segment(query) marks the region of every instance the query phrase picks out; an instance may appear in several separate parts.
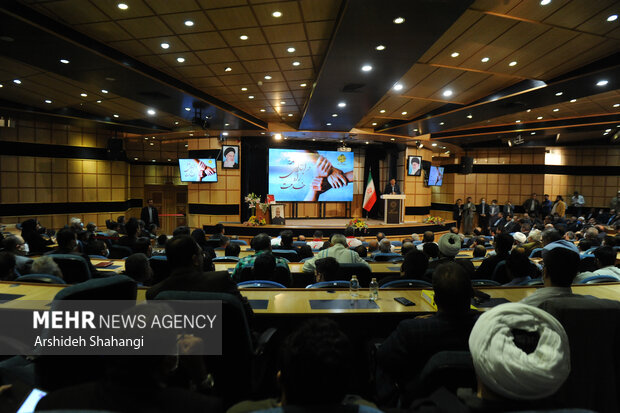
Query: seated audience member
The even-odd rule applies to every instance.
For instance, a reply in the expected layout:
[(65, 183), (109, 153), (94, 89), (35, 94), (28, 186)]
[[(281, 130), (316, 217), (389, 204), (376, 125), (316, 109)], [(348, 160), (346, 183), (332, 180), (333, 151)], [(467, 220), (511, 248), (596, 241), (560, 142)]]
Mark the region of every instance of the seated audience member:
[(331, 243), (333, 246), (327, 249), (318, 252), (315, 257), (305, 262), (302, 268), (302, 271), (308, 273), (315, 273), (315, 261), (322, 258), (332, 257), (336, 259), (340, 264), (353, 263), (364, 265), (370, 268), (369, 264), (366, 261), (359, 257), (358, 253), (348, 248), (346, 242), (346, 237), (342, 234), (334, 234), (331, 238)]
[(293, 232), (290, 230), (284, 230), (280, 232), (280, 241), (278, 249), (289, 250), (295, 250), (296, 252), (296, 248), (293, 245), (294, 238), (293, 236)]
[(440, 238), (438, 243), (439, 253), (439, 259), (429, 262), (429, 269), (435, 269), (439, 265), (449, 262), (455, 262), (463, 267), (466, 271), (468, 275), (472, 276), (475, 270), (473, 265), (469, 259), (455, 259), (456, 256), (460, 250), (462, 243), (461, 237), (459, 235), (451, 233), (446, 233)]
[(459, 232), (457, 227), (453, 226), (454, 227), (450, 227), (449, 232), (454, 234), (458, 234)]
[(417, 250), (413, 244), (414, 243), (408, 242), (403, 242), (401, 248), (401, 255), (404, 256), (405, 256), (410, 252), (414, 250), (418, 251)]
[(616, 267), (615, 264), (617, 253), (611, 246), (604, 246), (596, 249), (593, 253), (595, 255), (598, 269), (592, 272), (583, 272), (577, 275), (574, 282), (578, 282), (594, 276), (605, 275), (617, 278), (620, 282), (620, 268)]
[(439, 247), (436, 243), (432, 242), (430, 243), (425, 243), (423, 247), (423, 251), (429, 258), (429, 260), (433, 260), (438, 259), (439, 255)]
[(498, 263), (507, 259), (513, 244), (513, 237), (506, 233), (500, 233), (495, 237), (493, 242), (496, 254), (488, 257), (482, 261), (475, 273), (475, 279), (492, 279), (493, 272)]
[(240, 251), (240, 245), (236, 244), (228, 244), (225, 249), (225, 256), (232, 257), (239, 257)]
[(384, 277), (379, 280), (379, 285), (381, 286), (391, 281), (402, 279), (415, 279), (430, 282), (431, 280), (427, 277), (425, 275), (429, 262), (428, 257), (423, 252), (413, 249), (412, 251), (405, 255), (403, 263), (401, 265), (400, 274), (398, 275)]
[[(243, 269), (247, 267), (253, 267), (256, 259), (262, 254), (271, 253), (272, 249), (271, 244), (271, 238), (266, 233), (262, 233), (255, 236), (251, 241), (250, 245), (255, 250), (255, 254), (241, 258), (235, 267), (231, 276), (233, 280), (238, 280)], [(276, 265), (285, 267), (289, 269), (287, 260), (280, 257), (275, 257)]]
[(369, 255), (371, 255), (376, 252), (377, 252), (379, 247), (379, 243), (378, 241), (374, 239), (370, 239), (368, 242), (368, 244), (367, 251)]
[(368, 256), (368, 252), (366, 247), (362, 245), (360, 245), (354, 249), (358, 254), (360, 257), (361, 258), (365, 258)]
[(593, 248), (593, 246), (591, 240), (584, 239), (580, 241), (577, 246), (580, 252), (583, 253), (584, 253), (592, 248)]
[(482, 245), (479, 245), (475, 246), (472, 254), (473, 256), (473, 258), (483, 258), (485, 257), (487, 252), (485, 247)]
[(319, 249), (320, 250), (324, 250), (330, 248), (332, 245), (330, 241), (325, 241)]
[(298, 237), (298, 241), (302, 241), (304, 242), (306, 241), (306, 237), (303, 235), (299, 235)]
[(314, 254), (310, 245), (303, 245), (298, 248), (297, 252), (300, 260), (307, 258), (311, 258), (315, 255)]
[(15, 272), (15, 268), (16, 264), (15, 256), (9, 252), (5, 251), (0, 251), (0, 281), (11, 281), (18, 277)]
[(121, 237), (117, 242), (117, 244), (131, 248), (135, 253), (135, 244), (138, 239), (138, 235), (139, 227), (138, 220), (134, 218), (130, 218), (125, 225), (126, 235)]
[(606, 246), (611, 247), (617, 246), (617, 238), (616, 236), (606, 235), (603, 240), (602, 242), (602, 246)]
[(519, 223), (515, 220), (514, 221), (514, 216), (508, 213), (505, 217), (505, 222), (501, 230), (502, 233), (510, 234), (511, 233), (520, 231), (521, 227)]
[(42, 256), (37, 258), (36, 258), (32, 264), (31, 270), (31, 274), (44, 274), (53, 275), (59, 278), (63, 279), (63, 275), (61, 270), (52, 257), (48, 256)]
[(24, 275), (29, 273), (33, 260), (25, 256), (28, 252), (28, 245), (21, 236), (11, 235), (2, 240), (0, 244), (4, 249), (6, 251), (12, 253), (15, 257), (16, 265), (16, 269), (18, 273)]
[(134, 244), (134, 253), (140, 253), (145, 254), (149, 259), (152, 255), (152, 248), (151, 243), (149, 239), (144, 237), (139, 237)]
[(536, 276), (536, 266), (530, 260), (523, 247), (515, 247), (506, 260), (505, 270), (493, 279), (501, 284), (508, 286), (519, 285), (530, 280)]
[(315, 274), (316, 282), (333, 281), (340, 280), (339, 274), (339, 270), (340, 266), (338, 262), (335, 258), (331, 257), (326, 258), (318, 259), (315, 264)]
[(220, 223), (219, 223), (215, 225), (214, 232), (211, 236), (210, 239), (219, 239), (223, 237), (225, 233), (225, 229), (224, 224)]
[(55, 243), (52, 240), (45, 237), (41, 234), (41, 227), (39, 223), (36, 219), (30, 219), (21, 223), (22, 230), (21, 235), (22, 239), (28, 244), (28, 249), (31, 254), (41, 254), (51, 250), (50, 245)]
[(514, 243), (516, 246), (520, 246), (526, 242), (527, 241), (527, 237), (524, 233), (520, 232), (515, 232), (513, 235)]
[(572, 247), (560, 242), (549, 244), (549, 249), (544, 251), (544, 264), (542, 276), (544, 288), (540, 288), (527, 297), (521, 300), (522, 303), (538, 307), (545, 301), (550, 298), (569, 296), (574, 296), (571, 289), (571, 285), (577, 274), (580, 260), (579, 254)]
[[(398, 326), (377, 350), (378, 381), (382, 381), (384, 385), (398, 384), (402, 389), (404, 384), (413, 380), (417, 377), (430, 357), (439, 351), (458, 350), (467, 350), (468, 338), (479, 313), (470, 309), (470, 303), (473, 296), (473, 291), (469, 277), (463, 268), (455, 263), (447, 263), (438, 266), (433, 275), (432, 281), (437, 312), (431, 315), (401, 321)], [(380, 390), (381, 399), (390, 392), (388, 388)], [(384, 380), (379, 380), (382, 376), (386, 376)]]
[(48, 252), (44, 255), (67, 254), (71, 254), (75, 255), (80, 256), (85, 259), (87, 263), (92, 277), (96, 278), (99, 273), (96, 269), (92, 264), (88, 255), (81, 253), (76, 250), (77, 243), (76, 234), (69, 228), (60, 229), (56, 235), (58, 246), (59, 247), (54, 250)]
[(545, 246), (551, 243), (556, 242), (562, 240), (562, 236), (561, 236), (560, 232), (553, 228), (547, 228), (542, 232), (541, 237), (542, 242), (543, 246)]
[(434, 241), (434, 233), (431, 231), (425, 231), (423, 235), (422, 243), (415, 247), (419, 250), (423, 250), (424, 245), (428, 243), (432, 243), (436, 244)]
[(144, 285), (148, 285), (152, 279), (153, 273), (149, 263), (148, 258), (145, 254), (141, 253), (135, 253), (126, 258), (125, 263), (125, 274), (137, 282), (140, 286)]
[(276, 263), (275, 256), (270, 253), (265, 253), (258, 256), (254, 262), (253, 270), (254, 278), (258, 280), (274, 280), (274, 275), (276, 267)]
[(390, 240), (386, 238), (383, 238), (379, 243), (379, 248), (378, 253), (391, 253), (392, 251), (392, 246)]
[(281, 388), (281, 397), (254, 401), (245, 401), (232, 406), (226, 413), (244, 413), (263, 411), (272, 413), (297, 412), (340, 412), (363, 413), (381, 413), (371, 403), (353, 395), (347, 395), (347, 391), (352, 378), (352, 369), (353, 363), (351, 343), (335, 322), (326, 318), (314, 318), (305, 322), (285, 340), (280, 352), (281, 367), (276, 376)]
[(574, 242), (577, 240), (576, 235), (575, 233), (571, 231), (567, 231), (564, 235), (564, 239), (568, 241)]
[(537, 229), (533, 229), (529, 232), (526, 243), (522, 244), (522, 246), (529, 257), (529, 255), (534, 249), (543, 247), (542, 240), (542, 232)]
[(86, 252), (89, 256), (94, 255), (102, 257), (107, 257), (109, 254), (109, 250), (105, 242), (101, 240), (93, 240), (88, 244), (86, 248)]
[(420, 241), (420, 239), (419, 234), (415, 233), (411, 235), (411, 241), (414, 242)]
[(316, 230), (313, 235), (313, 239), (311, 241), (307, 241), (307, 245), (308, 245), (313, 249), (317, 249), (321, 248), (324, 242), (322, 239), (323, 235), (322, 231), (318, 230)]
[(219, 246), (218, 248), (223, 249), (225, 250), (226, 246), (230, 244), (230, 238), (226, 236), (222, 236), (219, 240), (220, 241)]
[[(197, 291), (229, 293), (238, 297), (244, 306), (249, 321), (252, 316), (253, 312), (246, 298), (241, 295), (236, 285), (232, 280), (227, 271), (219, 271), (203, 272), (203, 265), (204, 256), (202, 251), (196, 242), (190, 237), (185, 235), (171, 238), (166, 245), (166, 256), (171, 273), (169, 277), (149, 288), (146, 293), (146, 298), (152, 301), (161, 291)], [(266, 236), (268, 242), (270, 237)]]
[(216, 254), (213, 247), (206, 242), (206, 236), (205, 232), (201, 229), (196, 229), (191, 232), (191, 236), (201, 248), (203, 252), (209, 256), (212, 259), (216, 257)]
[(167, 242), (168, 238), (166, 234), (160, 234), (157, 238), (157, 246), (161, 248), (165, 246)]
[(598, 229), (594, 227), (589, 227), (585, 232), (585, 239), (591, 242), (592, 246), (593, 247), (597, 247), (601, 245), (601, 241), (598, 237), (599, 233)]
[(536, 410), (554, 407), (547, 398), (557, 392), (570, 373), (570, 353), (568, 337), (562, 325), (552, 316), (541, 309), (520, 303), (507, 303), (495, 307), (482, 314), (474, 325), (469, 338), (469, 349), (471, 353), (478, 383), (477, 393), (459, 391), (458, 395), (469, 410), (473, 412), (498, 412)]
[(185, 226), (179, 226), (173, 230), (172, 236), (175, 237), (185, 235), (190, 236), (191, 232), (191, 230), (189, 227)]
[(119, 237), (119, 225), (116, 221), (110, 220), (106, 220), (106, 231), (103, 231), (104, 236), (115, 238)]
[(355, 228), (351, 226), (348, 226), (345, 230), (345, 236), (347, 239), (347, 244), (349, 248), (354, 248), (360, 245), (362, 245), (362, 241), (361, 241), (355, 237)]
[(76, 217), (75, 217), (70, 218), (70, 219), (68, 227), (75, 233), (77, 234), (79, 232), (83, 230), (83, 223), (81, 219)]
[(383, 239), (385, 238), (385, 234), (382, 232), (378, 232), (376, 236), (377, 243), (378, 242), (379, 242)]

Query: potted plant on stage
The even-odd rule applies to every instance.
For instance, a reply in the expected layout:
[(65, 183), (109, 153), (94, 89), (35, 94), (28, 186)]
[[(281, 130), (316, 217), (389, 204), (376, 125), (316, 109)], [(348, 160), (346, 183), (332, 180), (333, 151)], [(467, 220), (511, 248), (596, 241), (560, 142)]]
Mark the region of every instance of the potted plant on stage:
[(252, 216), (256, 216), (256, 207), (260, 202), (260, 196), (254, 193), (249, 193), (245, 198), (245, 202), (248, 203), (248, 207), (250, 208)]
[(368, 226), (367, 222), (360, 218), (355, 218), (351, 220), (350, 220), (347, 226), (349, 227), (353, 227), (355, 230), (355, 235), (363, 235), (367, 233)]
[(444, 223), (444, 219), (440, 217), (428, 215), (424, 218), (423, 222), (428, 224), (437, 225), (443, 225)]

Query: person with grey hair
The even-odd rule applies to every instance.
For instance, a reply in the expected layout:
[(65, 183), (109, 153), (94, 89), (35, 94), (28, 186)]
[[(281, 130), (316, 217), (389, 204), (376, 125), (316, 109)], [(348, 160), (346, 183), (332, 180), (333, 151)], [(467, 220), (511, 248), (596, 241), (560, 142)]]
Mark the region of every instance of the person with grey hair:
[(18, 235), (11, 235), (2, 240), (0, 244), (4, 249), (6, 251), (14, 255), (16, 263), (16, 270), (21, 274), (26, 274), (30, 272), (30, 268), (33, 262), (31, 258), (26, 257), (29, 251), (28, 246), (22, 237)]
[(382, 253), (390, 253), (391, 251), (391, 243), (389, 239), (385, 238), (383, 238), (379, 243), (379, 252)]
[(126, 258), (125, 263), (125, 274), (135, 280), (139, 285), (143, 285), (147, 284), (151, 280), (153, 276), (153, 272), (151, 268), (149, 263), (148, 258), (145, 254), (141, 253), (135, 253)]
[(358, 253), (348, 248), (346, 237), (342, 234), (333, 234), (330, 240), (332, 246), (317, 253), (315, 257), (305, 262), (302, 268), (303, 273), (314, 273), (315, 271), (316, 261), (323, 258), (332, 257), (336, 259), (339, 264), (347, 264), (351, 263), (360, 264), (370, 267), (368, 263), (360, 257)]
[(55, 276), (64, 280), (63, 275), (61, 270), (52, 257), (48, 255), (49, 256), (42, 256), (34, 260), (31, 267), (31, 274), (46, 274)]
[(411, 238), (413, 242), (420, 241), (419, 235), (417, 233), (413, 233), (411, 236)]

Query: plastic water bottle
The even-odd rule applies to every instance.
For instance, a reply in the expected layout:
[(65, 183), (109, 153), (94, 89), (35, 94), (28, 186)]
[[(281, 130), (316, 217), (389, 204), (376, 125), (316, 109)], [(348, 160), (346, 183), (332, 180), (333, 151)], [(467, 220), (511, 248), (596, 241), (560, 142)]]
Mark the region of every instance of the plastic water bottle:
[(377, 281), (376, 278), (372, 278), (369, 287), (370, 294), (369, 299), (375, 302), (378, 298), (378, 290), (379, 286)]
[(358, 297), (359, 293), (359, 289), (360, 285), (356, 275), (353, 275), (350, 281), (350, 291), (351, 297)]

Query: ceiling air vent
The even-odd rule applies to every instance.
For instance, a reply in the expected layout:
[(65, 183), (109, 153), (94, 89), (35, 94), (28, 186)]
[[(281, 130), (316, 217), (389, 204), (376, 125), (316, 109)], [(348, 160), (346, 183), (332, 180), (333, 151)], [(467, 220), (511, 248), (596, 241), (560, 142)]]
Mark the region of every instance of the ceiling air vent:
[(359, 93), (361, 92), (360, 89), (366, 86), (364, 85), (366, 84), (362, 84), (350, 83), (352, 84), (348, 84), (343, 87), (342, 92), (347, 93)]

